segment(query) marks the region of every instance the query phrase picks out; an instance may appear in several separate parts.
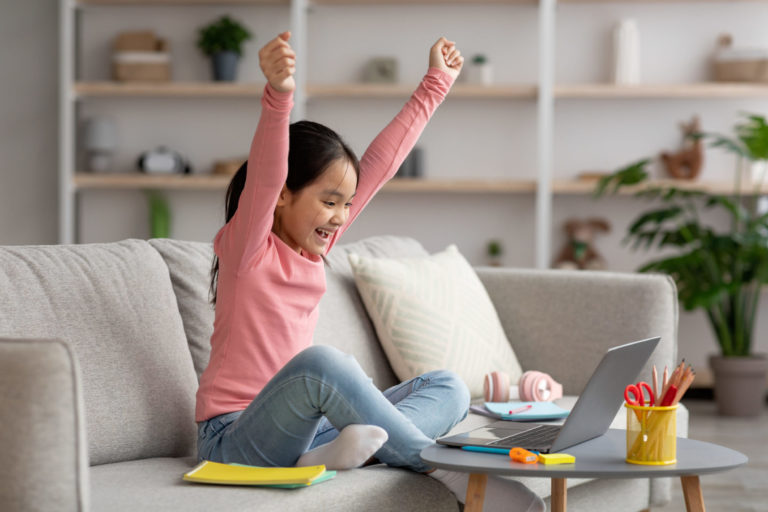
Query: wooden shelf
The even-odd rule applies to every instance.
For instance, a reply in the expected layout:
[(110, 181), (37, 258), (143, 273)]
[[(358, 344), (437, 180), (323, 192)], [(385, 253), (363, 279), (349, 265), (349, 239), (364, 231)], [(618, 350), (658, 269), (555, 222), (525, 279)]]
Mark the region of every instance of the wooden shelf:
[(76, 0), (76, 5), (81, 6), (130, 6), (132, 5), (143, 6), (164, 5), (162, 6), (185, 5), (248, 5), (271, 4), (289, 5), (290, 0)]
[(213, 190), (226, 189), (232, 176), (224, 175), (198, 174), (182, 175), (151, 175), (139, 173), (124, 173), (102, 174), (80, 172), (75, 174), (74, 181), (76, 189), (172, 189), (195, 190)]
[[(154, 175), (135, 172), (100, 174), (77, 172), (74, 178), (75, 188), (80, 189), (150, 189), (215, 190), (226, 189), (231, 179), (229, 175), (195, 174)], [(535, 192), (537, 188), (536, 179), (524, 179), (514, 180), (497, 178), (479, 179), (447, 179), (395, 178), (386, 184), (382, 191), (386, 192), (441, 193), (481, 193), (522, 194)], [(724, 183), (680, 180), (658, 180), (646, 186), (673, 185), (684, 190), (695, 190), (718, 194), (731, 194), (734, 189), (733, 183)], [(552, 185), (553, 193), (561, 195), (591, 195), (594, 191), (597, 181), (589, 180), (566, 180), (553, 180)], [(630, 195), (644, 187), (632, 187), (621, 190), (620, 195)], [(756, 192), (750, 187), (744, 187), (742, 194), (750, 195)], [(760, 192), (768, 195), (768, 184)]]
[(386, 192), (453, 193), (531, 193), (536, 191), (536, 183), (534, 179), (526, 180), (490, 179), (467, 179), (463, 180), (408, 178), (397, 178), (388, 182), (381, 191)]
[[(290, 0), (75, 0), (75, 6), (123, 6), (138, 5), (142, 6), (163, 5), (248, 5), (271, 4), (286, 5), (290, 4)], [(310, 4), (321, 5), (397, 5), (412, 4), (473, 5), (490, 4), (513, 5), (538, 5), (540, 0), (310, 0)], [(594, 4), (651, 3), (665, 3), (670, 0), (557, 0), (561, 4)], [(723, 0), (674, 0), (681, 3), (722, 2)], [(725, 0), (731, 2), (764, 2), (767, 0)]]
[(743, 98), (768, 97), (768, 84), (733, 83), (727, 82), (707, 82), (695, 84), (651, 84), (629, 85), (597, 84), (569, 85), (556, 85), (554, 89), (555, 97), (559, 99), (580, 98), (604, 99), (615, 98), (622, 99), (645, 98), (675, 99), (686, 98)]
[[(79, 82), (75, 84), (75, 93), (78, 98), (96, 97), (261, 97), (265, 83), (176, 82), (158, 83), (128, 83), (108, 81), (100, 82)], [(341, 84), (307, 85), (307, 97), (314, 98), (409, 98), (418, 84), (364, 84)], [(536, 97), (536, 87), (532, 85), (478, 86), (462, 84), (457, 84), (448, 95), (454, 98), (512, 98), (531, 99)]]
[(623, 86), (610, 84), (571, 84), (555, 85), (554, 94), (557, 99), (632, 99), (657, 98), (661, 99), (702, 98), (706, 99), (721, 98), (737, 98), (768, 97), (768, 84), (734, 83), (712, 83), (672, 84), (650, 84), (628, 85)]
[[(557, 85), (554, 89), (556, 99), (682, 99), (750, 98), (759, 97), (768, 98), (768, 84), (724, 83), (701, 83), (697, 84), (647, 84), (631, 86), (619, 86), (608, 84)], [(153, 83), (128, 83), (108, 81), (95, 82), (76, 82), (75, 93), (78, 98), (101, 97), (215, 97), (221, 98), (250, 97), (261, 97), (265, 83), (181, 82)], [(307, 86), (307, 98), (409, 98), (417, 84), (358, 84), (311, 84)], [(536, 85), (502, 85), (484, 86), (459, 83), (454, 86), (449, 94), (450, 98), (499, 99), (535, 99), (538, 93)]]
[[(370, 84), (360, 83), (358, 84), (315, 84), (307, 86), (307, 95), (309, 99), (316, 98), (409, 98), (418, 84)], [(533, 85), (501, 85), (485, 86), (456, 83), (448, 94), (449, 98), (508, 98), (532, 99), (537, 97), (537, 87)]]
[(416, 4), (451, 4), (462, 5), (485, 4), (538, 5), (539, 0), (310, 0), (311, 3), (318, 5), (399, 5), (408, 4), (412, 5)]
[(137, 83), (104, 81), (102, 82), (76, 82), (75, 87), (75, 93), (78, 98), (91, 97), (224, 97), (261, 97), (265, 83), (181, 82), (149, 83)]
[[(139, 173), (123, 173), (99, 174), (80, 172), (75, 174), (74, 182), (77, 189), (184, 189), (212, 190), (226, 189), (231, 179), (228, 175), (193, 174), (189, 175), (151, 175)], [(405, 178), (392, 180), (385, 185), (382, 191), (393, 192), (442, 192), (465, 193), (527, 193), (535, 191), (536, 185), (534, 180), (503, 180), (497, 179), (475, 180), (437, 180)]]
[[(694, 191), (699, 191), (714, 194), (729, 195), (734, 193), (734, 184), (730, 182), (716, 182), (663, 179), (665, 180), (657, 180), (645, 185), (623, 188), (618, 195), (631, 195), (640, 190), (651, 187), (660, 186), (674, 186), (680, 189)], [(564, 195), (591, 195), (594, 191), (597, 184), (597, 180), (553, 180), (552, 185), (553, 193)], [(752, 195), (756, 193), (755, 188), (742, 185), (742, 195)], [(760, 193), (768, 193), (768, 185), (763, 187)]]

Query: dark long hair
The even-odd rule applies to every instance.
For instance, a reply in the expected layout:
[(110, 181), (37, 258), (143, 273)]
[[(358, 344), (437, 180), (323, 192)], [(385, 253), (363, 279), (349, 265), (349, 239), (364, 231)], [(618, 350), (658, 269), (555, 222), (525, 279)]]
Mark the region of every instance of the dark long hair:
[[(300, 121), (289, 125), (289, 136), (288, 174), (286, 181), (287, 187), (293, 194), (312, 184), (335, 161), (342, 159), (350, 161), (359, 179), (359, 162), (357, 156), (336, 132), (321, 124), (308, 121)], [(225, 200), (225, 223), (229, 222), (235, 214), (246, 181), (247, 160), (241, 166), (233, 177), (227, 189)], [(212, 305), (216, 305), (219, 264), (218, 256), (214, 254), (212, 263), (210, 293)]]

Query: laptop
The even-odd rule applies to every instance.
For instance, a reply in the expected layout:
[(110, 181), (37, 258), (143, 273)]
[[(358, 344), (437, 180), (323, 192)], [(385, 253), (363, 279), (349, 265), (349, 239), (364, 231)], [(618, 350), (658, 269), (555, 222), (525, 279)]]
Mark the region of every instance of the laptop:
[(602, 435), (607, 431), (623, 402), (623, 390), (629, 384), (633, 383), (659, 342), (660, 337), (655, 337), (610, 348), (604, 355), (563, 425), (529, 423), (506, 421), (498, 421), (465, 433), (448, 436), (437, 439), (437, 443), (453, 447), (472, 446), (495, 448), (505, 448), (519, 447), (544, 453), (556, 453), (564, 449)]

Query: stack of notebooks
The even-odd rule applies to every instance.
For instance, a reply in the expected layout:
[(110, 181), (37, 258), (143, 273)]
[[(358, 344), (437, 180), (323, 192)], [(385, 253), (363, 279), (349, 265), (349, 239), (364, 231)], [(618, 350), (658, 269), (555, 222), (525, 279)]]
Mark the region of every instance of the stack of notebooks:
[(262, 467), (237, 464), (226, 464), (207, 461), (203, 461), (194, 468), (182, 476), (184, 480), (192, 482), (213, 484), (258, 486), (284, 488), (299, 488), (317, 484), (330, 479), (336, 475), (336, 471), (327, 471), (325, 465), (300, 467)]
[(540, 421), (560, 419), (564, 418), (569, 415), (569, 411), (558, 406), (551, 402), (525, 402), (516, 401), (512, 402), (485, 402), (484, 405), (471, 405), (469, 409), (478, 414), (484, 415), (504, 420), (517, 421)]

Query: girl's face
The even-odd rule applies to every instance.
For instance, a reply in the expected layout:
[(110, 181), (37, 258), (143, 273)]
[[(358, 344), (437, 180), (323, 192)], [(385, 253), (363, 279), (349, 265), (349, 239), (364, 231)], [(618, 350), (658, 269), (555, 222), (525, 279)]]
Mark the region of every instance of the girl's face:
[(356, 192), (357, 178), (353, 166), (345, 158), (332, 162), (324, 172), (311, 184), (295, 193), (283, 186), (275, 211), (275, 220), (272, 231), (291, 248), (299, 253), (318, 255), (324, 254), (331, 239), (336, 231), (347, 221), (352, 199)]

